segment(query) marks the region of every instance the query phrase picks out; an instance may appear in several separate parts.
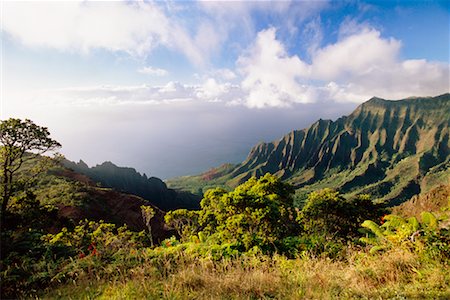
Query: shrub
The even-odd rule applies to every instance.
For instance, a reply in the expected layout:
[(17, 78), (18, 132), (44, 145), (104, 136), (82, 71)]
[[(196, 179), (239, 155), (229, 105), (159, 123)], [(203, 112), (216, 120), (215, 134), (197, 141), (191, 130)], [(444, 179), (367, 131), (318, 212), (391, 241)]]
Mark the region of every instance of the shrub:
[(367, 220), (362, 223), (362, 227), (366, 229), (366, 237), (359, 239), (365, 243), (372, 246), (370, 252), (374, 252), (400, 247), (415, 252), (421, 253), (432, 258), (446, 259), (450, 259), (450, 237), (449, 230), (445, 228), (439, 228), (439, 221), (431, 212), (422, 212), (420, 222), (416, 217), (405, 218), (395, 215), (387, 215), (382, 218), (382, 224), (378, 225), (373, 221)]
[(378, 205), (373, 203), (368, 195), (360, 195), (352, 199), (346, 199), (339, 194), (339, 192), (329, 189), (325, 189), (320, 191), (310, 193), (307, 200), (306, 204), (301, 211), (298, 220), (303, 226), (305, 233), (309, 235), (316, 235), (339, 239), (350, 240), (358, 236), (358, 230), (362, 222), (367, 219), (377, 218), (383, 214), (382, 208)]
[(260, 248), (263, 252), (271, 253), (278, 251), (289, 253), (289, 247), (297, 247), (296, 243), (287, 242), (286, 238), (298, 235), (299, 227), (296, 221), (296, 211), (293, 205), (293, 187), (283, 182), (278, 177), (268, 174), (259, 179), (252, 178), (238, 187), (233, 191), (228, 192), (220, 188), (208, 190), (201, 202), (201, 210), (195, 211), (178, 210), (173, 212), (169, 212), (165, 220), (177, 229), (185, 240), (194, 236), (203, 240), (207, 237), (211, 240), (215, 240), (216, 244), (231, 244), (244, 252), (256, 247)]

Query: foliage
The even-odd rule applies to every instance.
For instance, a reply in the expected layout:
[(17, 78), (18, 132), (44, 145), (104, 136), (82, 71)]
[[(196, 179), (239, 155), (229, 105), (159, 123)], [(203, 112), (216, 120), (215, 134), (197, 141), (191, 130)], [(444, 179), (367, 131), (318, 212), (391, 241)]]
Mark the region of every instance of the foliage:
[(2, 204), (1, 207), (0, 228), (4, 229), (6, 214), (9, 202), (12, 196), (18, 191), (23, 190), (23, 181), (20, 185), (15, 178), (15, 176), (25, 161), (34, 156), (30, 152), (38, 155), (55, 149), (61, 146), (58, 142), (49, 137), (50, 134), (47, 128), (36, 125), (32, 121), (27, 119), (23, 121), (19, 119), (10, 118), (10, 119), (0, 122), (0, 142), (1, 146), (0, 151), (0, 184)]
[[(90, 276), (101, 273), (105, 276), (109, 272), (115, 272), (116, 268), (122, 266), (127, 268), (136, 265), (137, 261), (133, 256), (133, 252), (143, 247), (149, 242), (143, 232), (138, 233), (130, 231), (125, 226), (118, 228), (113, 224), (85, 220), (81, 222), (71, 230), (66, 227), (56, 234), (44, 234), (42, 230), (30, 229), (23, 233), (13, 232), (11, 241), (15, 251), (10, 251), (8, 256), (2, 262), (2, 270), (0, 274), (2, 282), (2, 298), (16, 297), (20, 295), (29, 297), (35, 291), (56, 282), (63, 282), (85, 276)], [(109, 270), (103, 270), (102, 266), (109, 266)]]
[(189, 240), (191, 236), (195, 235), (198, 231), (199, 227), (199, 211), (196, 211), (184, 209), (180, 209), (176, 210), (167, 212), (164, 218), (167, 225), (172, 228), (175, 229), (179, 236), (184, 240)]
[(368, 195), (360, 195), (352, 199), (346, 199), (336, 191), (329, 189), (324, 189), (319, 191), (310, 193), (306, 203), (298, 217), (299, 222), (303, 225), (303, 229), (307, 235), (317, 235), (330, 238), (351, 239), (358, 236), (359, 225), (366, 219), (375, 219), (382, 215), (383, 211), (380, 206), (373, 203)]
[(444, 228), (439, 228), (439, 221), (431, 212), (422, 212), (420, 221), (415, 217), (405, 218), (395, 215), (387, 215), (382, 218), (382, 224), (380, 225), (368, 219), (362, 223), (363, 228), (367, 229), (367, 235), (359, 240), (365, 243), (372, 246), (370, 251), (372, 252), (400, 247), (412, 251), (425, 254), (433, 258), (446, 259), (450, 258), (450, 233), (448, 229)]
[(154, 209), (150, 206), (143, 206), (145, 205), (141, 206), (141, 212), (144, 222), (146, 225), (148, 229), (149, 238), (150, 240), (151, 246), (153, 246), (153, 241), (151, 225), (151, 220), (155, 215), (156, 213)]
[[(183, 237), (181, 242), (174, 238), (164, 240), (158, 247), (149, 247), (148, 236), (142, 232), (137, 233), (102, 222), (84, 221), (73, 227), (67, 226), (57, 233), (47, 234), (43, 231), (29, 228), (17, 238), (18, 231), (14, 232), (15, 239), (14, 246), (19, 252), (12, 253), (1, 263), (2, 297), (85, 298), (222, 298), (240, 299), (267, 298), (295, 299), (302, 298), (376, 298), (391, 297), (444, 298), (450, 295), (446, 278), (450, 276), (445, 260), (428, 259), (425, 251), (410, 251), (410, 247), (396, 246), (388, 247), (374, 255), (367, 255), (364, 249), (358, 249), (341, 242), (334, 238), (339, 234), (329, 234), (324, 230), (310, 230), (309, 223), (304, 223), (305, 212), (317, 211), (312, 215), (317, 226), (331, 225), (322, 220), (328, 216), (324, 207), (335, 208), (324, 200), (348, 201), (332, 191), (321, 191), (309, 196), (315, 204), (306, 205), (298, 218), (302, 223), (296, 224), (296, 210), (289, 206), (290, 187), (271, 174), (259, 180), (253, 179), (232, 192), (216, 189), (208, 192), (199, 211), (176, 210), (166, 214), (166, 221), (178, 229)], [(247, 248), (236, 240), (249, 234), (252, 216), (262, 217), (259, 223), (265, 234), (273, 237), (277, 235), (276, 248), (265, 247), (262, 243)], [(42, 219), (51, 219), (50, 215), (44, 215), (45, 207), (37, 204), (36, 199), (31, 196), (15, 203), (29, 206), (11, 205), (11, 212), (24, 217), (20, 222), (25, 222), (26, 214), (35, 206), (35, 212), (26, 218), (35, 218), (40, 214)], [(293, 216), (285, 216), (278, 210), (268, 210), (292, 225), (280, 233), (267, 223), (276, 222), (277, 218), (259, 214), (261, 207), (270, 206), (271, 201), (278, 201), (277, 205), (284, 206)], [(418, 224), (411, 221), (413, 228), (428, 227), (432, 238), (429, 243), (444, 248), (446, 242), (433, 233), (439, 231), (439, 221), (426, 213)], [(238, 237), (231, 237), (231, 230), (220, 226), (234, 225), (234, 213), (250, 219), (232, 228)], [(391, 222), (389, 228), (394, 232), (399, 220), (387, 217), (386, 222)], [(368, 201), (368, 197), (361, 197), (348, 203)], [(361, 212), (371, 206), (360, 205)], [(329, 217), (338, 219), (341, 215)]]
[(98, 222), (85, 220), (81, 222), (71, 231), (64, 227), (58, 234), (48, 234), (42, 237), (42, 241), (50, 249), (54, 247), (65, 247), (69, 256), (77, 255), (81, 257), (88, 255), (93, 255), (107, 259), (109, 257), (124, 248), (134, 248), (143, 246), (144, 238), (145, 234), (143, 232), (137, 233), (130, 231), (124, 226), (117, 228), (114, 224), (106, 223), (102, 221)]
[(218, 188), (207, 191), (201, 202), (201, 210), (194, 212), (180, 210), (168, 213), (165, 220), (177, 229), (185, 240), (194, 236), (202, 238), (207, 237), (214, 240), (219, 244), (231, 243), (246, 252), (256, 246), (265, 252), (270, 252), (284, 250), (283, 241), (287, 237), (296, 235), (299, 229), (295, 220), (296, 212), (293, 206), (293, 188), (273, 175), (267, 174), (259, 179), (252, 178), (238, 187), (233, 191), (228, 192), (223, 189)]

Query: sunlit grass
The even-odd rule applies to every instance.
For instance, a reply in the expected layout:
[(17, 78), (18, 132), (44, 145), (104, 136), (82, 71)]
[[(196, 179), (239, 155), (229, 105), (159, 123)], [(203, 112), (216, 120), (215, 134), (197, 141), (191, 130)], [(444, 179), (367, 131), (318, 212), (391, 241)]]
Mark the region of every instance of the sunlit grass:
[(344, 260), (331, 260), (327, 258), (315, 258), (307, 256), (296, 259), (287, 259), (281, 256), (271, 257), (260, 255), (214, 261), (210, 259), (198, 259), (182, 256), (176, 259), (167, 257), (167, 261), (159, 261), (156, 268), (154, 261), (148, 260), (142, 264), (106, 280), (101, 277), (84, 276), (75, 281), (51, 288), (41, 295), (42, 299), (62, 298), (67, 299), (205, 299), (331, 299), (371, 298), (381, 299), (394, 298), (439, 298), (444, 299), (450, 297), (450, 270), (446, 264), (421, 259), (417, 254), (397, 249), (383, 254), (372, 255), (359, 251), (354, 251)]

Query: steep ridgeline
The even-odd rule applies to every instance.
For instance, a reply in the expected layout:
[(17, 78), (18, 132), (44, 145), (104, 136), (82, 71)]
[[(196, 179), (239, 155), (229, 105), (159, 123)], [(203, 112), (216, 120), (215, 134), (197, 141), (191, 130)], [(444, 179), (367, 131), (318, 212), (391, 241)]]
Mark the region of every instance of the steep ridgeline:
[(432, 98), (411, 98), (395, 101), (373, 98), (359, 106), (351, 115), (334, 120), (319, 120), (306, 129), (293, 131), (277, 141), (259, 144), (252, 149), (244, 162), (224, 172), (220, 168), (216, 169), (219, 176), (211, 176), (211, 171), (201, 175), (189, 178), (179, 178), (169, 181), (169, 185), (182, 187), (184, 182), (193, 182), (195, 178), (198, 185), (203, 181), (207, 185), (210, 177), (215, 183), (234, 186), (253, 176), (260, 176), (268, 172), (278, 175), (294, 184), (298, 190), (299, 197), (312, 190), (327, 187), (335, 188), (346, 194), (368, 193), (380, 201), (385, 201), (391, 205), (398, 204), (423, 191), (428, 191), (434, 186), (448, 183), (450, 172), (449, 142), (450, 108), (450, 93)]
[(86, 175), (94, 181), (99, 183), (103, 186), (113, 188), (119, 191), (125, 192), (139, 196), (149, 201), (161, 209), (165, 211), (181, 208), (195, 209), (199, 207), (200, 197), (187, 192), (179, 192), (172, 189), (168, 189), (166, 185), (161, 179), (154, 177), (147, 178), (146, 174), (142, 175), (132, 168), (119, 167), (110, 162), (106, 162), (91, 168), (81, 160), (77, 163), (66, 160), (63, 163), (64, 166), (76, 172)]

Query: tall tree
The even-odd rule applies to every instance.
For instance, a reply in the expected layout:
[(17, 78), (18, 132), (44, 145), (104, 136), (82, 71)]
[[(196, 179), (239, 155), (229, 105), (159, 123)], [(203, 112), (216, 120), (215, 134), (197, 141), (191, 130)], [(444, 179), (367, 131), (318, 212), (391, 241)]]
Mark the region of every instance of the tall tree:
[(50, 133), (46, 127), (38, 126), (28, 119), (23, 120), (14, 118), (0, 122), (0, 174), (1, 206), (0, 228), (3, 228), (8, 204), (15, 191), (15, 176), (25, 161), (61, 147), (60, 143), (50, 138)]

